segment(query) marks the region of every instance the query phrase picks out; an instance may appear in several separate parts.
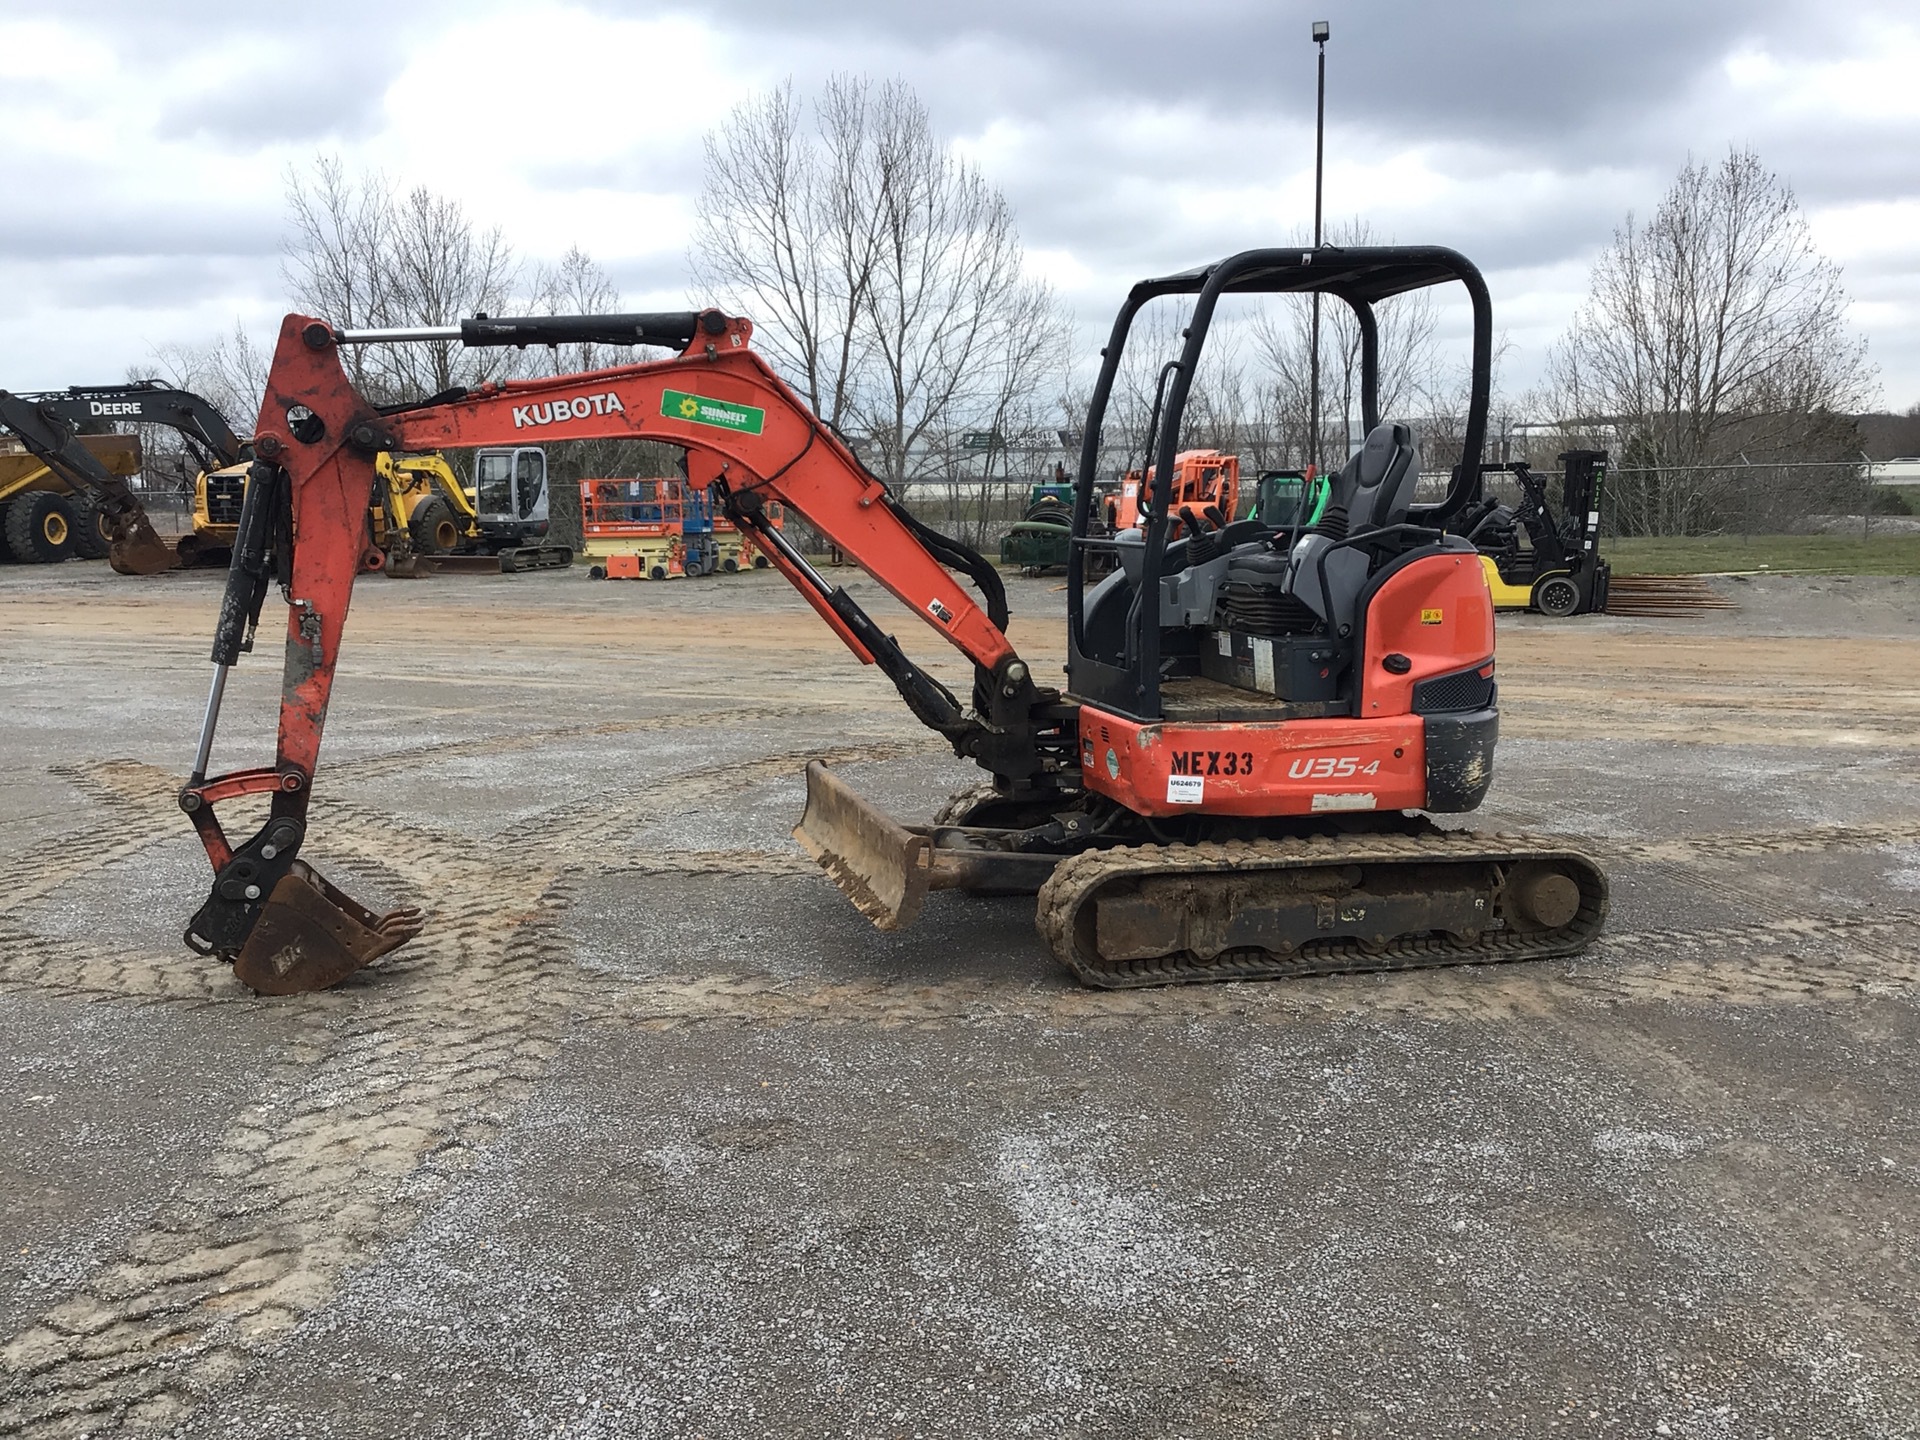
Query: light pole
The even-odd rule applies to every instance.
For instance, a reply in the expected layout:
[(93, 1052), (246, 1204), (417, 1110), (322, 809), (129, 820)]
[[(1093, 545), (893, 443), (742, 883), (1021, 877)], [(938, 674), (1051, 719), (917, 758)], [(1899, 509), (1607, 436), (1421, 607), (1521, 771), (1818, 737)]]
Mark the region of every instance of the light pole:
[[(1317, 90), (1314, 223), (1313, 246), (1316, 253), (1322, 243), (1322, 217), (1326, 43), (1331, 35), (1328, 21), (1315, 21), (1312, 25), (1312, 37), (1318, 48), (1318, 79)], [(1308, 460), (1310, 465), (1317, 465), (1320, 436), (1320, 346), (1321, 294), (1317, 288), (1313, 290), (1310, 351), (1310, 410)]]

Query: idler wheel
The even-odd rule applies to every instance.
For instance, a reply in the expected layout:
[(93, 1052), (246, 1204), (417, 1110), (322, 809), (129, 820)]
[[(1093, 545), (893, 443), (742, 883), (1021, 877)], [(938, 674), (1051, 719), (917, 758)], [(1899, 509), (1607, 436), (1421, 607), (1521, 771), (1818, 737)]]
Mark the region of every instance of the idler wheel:
[(1580, 909), (1580, 890), (1575, 880), (1559, 870), (1540, 866), (1527, 866), (1514, 875), (1508, 884), (1509, 914), (1528, 928), (1548, 930), (1563, 927), (1574, 920)]

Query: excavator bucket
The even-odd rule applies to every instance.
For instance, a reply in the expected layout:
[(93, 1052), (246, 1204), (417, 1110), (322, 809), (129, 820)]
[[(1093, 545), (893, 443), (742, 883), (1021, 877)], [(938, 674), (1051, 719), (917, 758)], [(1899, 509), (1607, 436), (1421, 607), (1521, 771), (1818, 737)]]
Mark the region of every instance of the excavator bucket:
[(234, 965), (235, 976), (258, 994), (277, 995), (298, 994), (329, 988), (418, 935), (426, 919), (420, 909), (408, 906), (379, 916), (354, 901), (303, 862), (295, 861), (290, 871), (275, 885)]
[(915, 920), (934, 879), (933, 844), (927, 836), (914, 834), (872, 806), (816, 760), (806, 766), (808, 793), (804, 815), (791, 834), (863, 914), (882, 930), (903, 929)]
[(109, 545), (109, 564), (117, 574), (142, 576), (156, 574), (173, 568), (181, 562), (178, 553), (161, 540), (143, 511), (135, 510), (132, 515), (121, 517)]

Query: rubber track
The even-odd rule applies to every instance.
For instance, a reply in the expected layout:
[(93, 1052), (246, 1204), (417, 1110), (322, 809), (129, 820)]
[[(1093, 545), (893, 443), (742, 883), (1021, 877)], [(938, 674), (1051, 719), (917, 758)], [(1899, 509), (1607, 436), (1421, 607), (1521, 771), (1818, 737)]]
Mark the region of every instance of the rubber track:
[[(1168, 846), (1123, 847), (1086, 853), (1063, 860), (1040, 891), (1036, 925), (1058, 959), (1085, 984), (1108, 989), (1173, 984), (1401, 970), (1545, 959), (1578, 953), (1598, 934), (1607, 910), (1605, 879), (1589, 858), (1550, 838), (1452, 831), (1422, 836), (1352, 836)], [(1315, 941), (1287, 958), (1264, 951), (1230, 951), (1208, 961), (1188, 954), (1110, 964), (1078, 945), (1075, 920), (1106, 886), (1133, 878), (1246, 874), (1271, 870), (1363, 864), (1507, 863), (1549, 859), (1573, 861), (1580, 867), (1581, 910), (1566, 928), (1542, 933), (1494, 932), (1469, 945), (1429, 936), (1400, 939), (1370, 950), (1354, 939)]]

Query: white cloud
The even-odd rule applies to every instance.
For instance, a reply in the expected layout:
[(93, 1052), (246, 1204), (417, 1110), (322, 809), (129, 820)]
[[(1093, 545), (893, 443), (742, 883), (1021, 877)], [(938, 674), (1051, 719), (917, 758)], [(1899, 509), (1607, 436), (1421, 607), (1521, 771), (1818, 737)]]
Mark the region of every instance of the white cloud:
[[(634, 306), (680, 304), (703, 135), (742, 97), (791, 73), (803, 90), (836, 69), (903, 75), (1019, 210), (1034, 264), (1077, 307), (1089, 357), (1129, 284), (1240, 248), (1291, 239), (1311, 222), (1311, 48), (1253, 0), (1206, 0), (1170, 35), (1160, 7), (981, 3), (939, 9), (839, 0), (806, 15), (749, 0), (737, 7), (340, 3), (293, 14), (226, 0), (154, 9), (114, 0), (77, 0), (53, 18), (0, 17), (0, 119), (13, 204), (0, 223), (0, 384), (22, 388), (113, 378), (158, 342), (207, 340), (240, 318), (264, 333), (280, 310), (277, 247), (285, 172), (325, 150), (456, 197), (535, 260), (580, 243), (621, 279)], [(1508, 339), (1507, 388), (1524, 390), (1584, 289), (1585, 268), (1629, 209), (1650, 210), (1681, 160), (1746, 142), (1797, 185), (1825, 248), (1842, 263), (1892, 403), (1920, 400), (1920, 196), (1920, 33), (1888, 0), (1843, 18), (1789, 0), (1690, 8), (1654, 55), (1640, 30), (1656, 8), (1604, 18), (1476, 4), (1339, 13), (1330, 70), (1328, 216), (1365, 215), (1379, 235), (1452, 244), (1482, 262)], [(1449, 56), (1483, 53), (1487, 71), (1462, 87)]]

